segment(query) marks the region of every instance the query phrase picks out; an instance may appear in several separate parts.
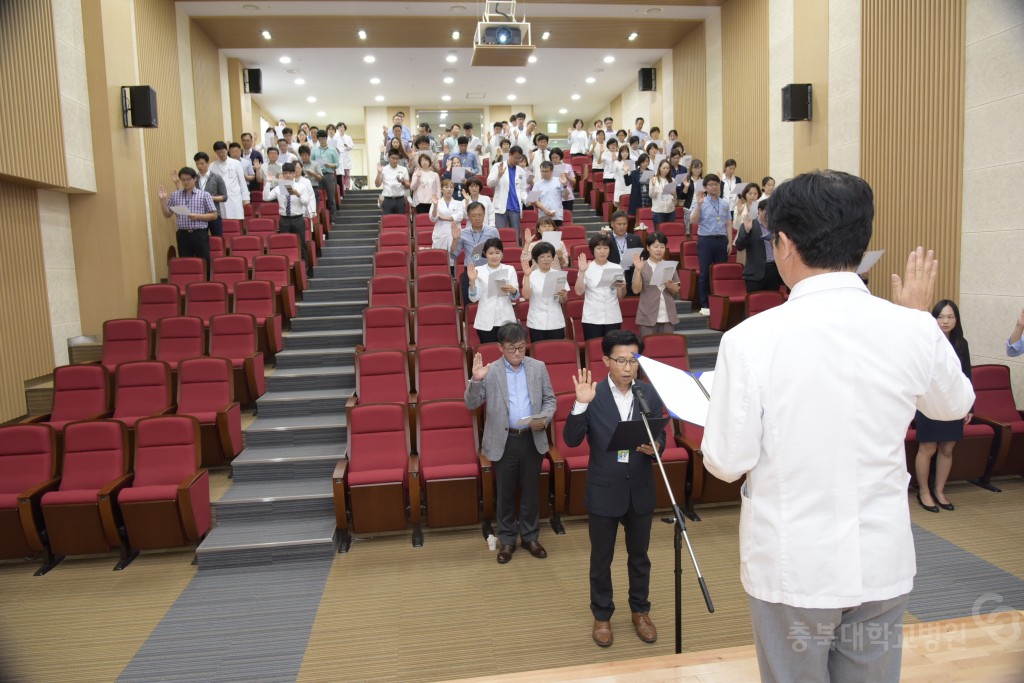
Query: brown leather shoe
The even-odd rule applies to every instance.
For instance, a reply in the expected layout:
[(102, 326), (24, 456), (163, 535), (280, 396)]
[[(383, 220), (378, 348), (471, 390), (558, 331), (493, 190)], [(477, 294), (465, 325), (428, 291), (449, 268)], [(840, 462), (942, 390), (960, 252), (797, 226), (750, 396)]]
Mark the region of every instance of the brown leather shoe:
[(638, 637), (646, 643), (654, 643), (657, 639), (657, 631), (650, 618), (648, 613), (642, 613), (632, 612), (632, 621), (637, 633)]
[(508, 563), (511, 559), (513, 553), (515, 552), (516, 548), (515, 544), (502, 544), (497, 555), (497, 562), (500, 564)]
[(534, 540), (532, 541), (527, 541), (522, 543), (522, 546), (529, 551), (532, 556), (536, 558), (542, 559), (547, 557), (547, 551), (538, 541)]
[(607, 647), (613, 644), (613, 636), (610, 624), (610, 621), (603, 621), (595, 620), (594, 622), (592, 635), (595, 642), (602, 647)]

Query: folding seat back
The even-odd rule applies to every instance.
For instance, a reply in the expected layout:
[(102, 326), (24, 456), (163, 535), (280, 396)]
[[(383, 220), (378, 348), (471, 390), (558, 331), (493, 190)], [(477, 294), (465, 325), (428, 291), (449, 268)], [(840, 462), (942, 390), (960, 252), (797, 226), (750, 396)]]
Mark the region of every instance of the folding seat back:
[[(428, 527), (456, 526), (476, 523), (479, 519), (480, 486), (481, 470), (478, 458), (479, 448), (476, 413), (465, 410), (462, 400), (442, 400), (419, 403), (417, 413), (417, 449), (426, 503), (425, 507)], [(485, 510), (491, 507), (489, 492), (490, 480), (481, 487), (485, 490)]]
[[(435, 273), (450, 274), (449, 258), (447, 250), (441, 249), (432, 249), (428, 248), (415, 251), (415, 272), (417, 276), (423, 275), (429, 273)], [(429, 246), (430, 241), (426, 242)]]
[(414, 223), (414, 227), (418, 229), (421, 228), (433, 228), (433, 221), (430, 219), (429, 214), (416, 214)]
[(286, 256), (290, 264), (301, 260), (301, 253), (298, 235), (291, 233), (275, 233), (267, 236), (267, 254), (278, 254)]
[[(129, 466), (127, 435), (124, 424), (116, 420), (92, 420), (70, 423), (65, 430), (65, 446), (62, 460), (61, 481), (58, 492), (87, 491), (92, 492), (92, 502), (96, 501), (96, 491), (115, 479), (127, 473)], [(47, 494), (44, 498), (44, 503), (67, 497)]]
[(410, 388), (407, 352), (403, 351), (389, 350), (370, 351), (356, 355), (355, 362), (357, 394), (359, 403), (368, 403), (379, 402), (408, 404)]
[(177, 485), (187, 476), (193, 473), (201, 464), (199, 450), (198, 425), (194, 418), (186, 416), (167, 416), (139, 421), (134, 463), (135, 477), (132, 488)]
[(430, 306), (417, 306), (415, 313), (415, 343), (419, 349), (434, 346), (457, 345), (461, 344), (458, 309), (454, 306), (442, 305), (432, 305)]
[(382, 231), (387, 230), (400, 229), (408, 231), (409, 227), (409, 221), (407, 216), (398, 214), (390, 214), (381, 216), (381, 225)]
[(277, 232), (278, 226), (276, 218), (266, 217), (249, 219), (247, 229), (247, 235), (269, 235)]
[(179, 290), (184, 291), (189, 284), (197, 282), (205, 282), (207, 278), (207, 269), (203, 259), (191, 257), (179, 257), (170, 259), (168, 266), (168, 282), (178, 286)]
[(189, 316), (196, 316), (203, 320), (204, 325), (208, 325), (211, 318), (228, 312), (228, 296), (226, 284), (219, 282), (203, 282), (189, 284), (186, 290), (186, 302), (185, 313)]
[(468, 374), (466, 354), (460, 346), (440, 346), (418, 349), (415, 354), (415, 359), (417, 396), (419, 402), (437, 399), (456, 399), (461, 400), (465, 393)]
[(507, 249), (508, 249), (519, 244), (518, 237), (514, 228), (498, 228), (499, 237)]
[(381, 306), (364, 309), (363, 316), (363, 341), (362, 348), (367, 351), (386, 350), (397, 350), (404, 351), (408, 348), (409, 340), (408, 311), (404, 308), (395, 306)]
[(123, 421), (131, 428), (139, 418), (163, 414), (171, 409), (172, 392), (169, 366), (161, 361), (141, 361), (121, 364), (117, 369), (116, 379), (114, 419)]
[(68, 422), (89, 419), (95, 419), (105, 414), (110, 408), (109, 381), (109, 372), (101, 365), (69, 365), (56, 368), (54, 374), (53, 409), (46, 421), (59, 430)]
[(378, 251), (390, 250), (411, 251), (411, 244), (408, 232), (404, 231), (382, 231), (378, 239)]
[(248, 314), (237, 313), (216, 316), (210, 320), (209, 339), (209, 355), (213, 357), (222, 357), (230, 360), (235, 372), (236, 399), (241, 403), (250, 403), (265, 393), (266, 387), (263, 356), (259, 351), (257, 324), (255, 318)]
[(728, 297), (732, 299), (742, 299), (746, 297), (746, 285), (742, 277), (743, 265), (732, 263), (719, 263), (712, 266), (710, 279), (711, 294)]
[(119, 364), (132, 361), (147, 360), (151, 357), (150, 326), (148, 321), (136, 318), (109, 320), (103, 323), (103, 346), (101, 363), (108, 371), (113, 372)]
[(202, 461), (205, 466), (221, 465), (235, 457), (243, 448), (240, 407), (234, 400), (234, 386), (231, 362), (223, 358), (193, 358), (182, 362), (178, 376), (177, 415), (191, 415), (200, 422), (202, 445)]
[(580, 255), (586, 255), (589, 261), (593, 259), (588, 244), (584, 243), (579, 243), (577, 244), (572, 244), (566, 248), (570, 257), (570, 262), (575, 263), (577, 262)]
[[(279, 297), (280, 309), (287, 320), (296, 316), (295, 289), (290, 280), (293, 269), (289, 268), (288, 261), (285, 256), (278, 254), (255, 257), (252, 274), (252, 279), (270, 281)], [(303, 276), (306, 270), (300, 263), (294, 270), (300, 271)]]
[(657, 229), (665, 235), (668, 241), (667, 247), (668, 249), (670, 260), (679, 260), (683, 244), (686, 240), (686, 236), (685, 225), (680, 222), (664, 222), (659, 225)]
[(263, 235), (237, 235), (230, 238), (230, 254), (235, 257), (240, 257), (244, 260), (246, 267), (251, 268), (256, 257), (262, 255), (264, 250)]
[(652, 334), (644, 337), (644, 356), (658, 361), (687, 372), (691, 369), (688, 359), (688, 348), (685, 335), (670, 334)]
[(204, 329), (203, 322), (200, 318), (192, 316), (175, 316), (159, 320), (157, 328), (155, 359), (166, 363), (173, 368), (177, 368), (180, 362), (184, 359), (203, 355), (205, 350)]
[[(230, 244), (233, 237), (243, 235), (243, 221), (236, 219), (222, 219), (222, 234), (224, 239)], [(246, 205), (247, 215), (251, 216), (252, 214), (251, 205)]]
[[(432, 249), (433, 239), (433, 228), (418, 228), (415, 233), (414, 237), (414, 241), (417, 251), (422, 250), (428, 250)], [(446, 254), (448, 252), (444, 250)]]
[(537, 224), (538, 216), (538, 211), (534, 209), (526, 209), (521, 212), (521, 223), (524, 224), (534, 226)]
[[(52, 481), (57, 475), (57, 455), (56, 434), (51, 426), (40, 424), (22, 424), (0, 427), (0, 559), (12, 559), (25, 557), (43, 549), (42, 540), (35, 529), (27, 529), (22, 525), (19, 499), (25, 494), (33, 492), (31, 499), (36, 505), (44, 492), (38, 490), (40, 485)], [(31, 517), (32, 507), (23, 511)]]
[(478, 303), (469, 303), (465, 308), (463, 327), (463, 337), (466, 348), (473, 349), (480, 345), (480, 341), (477, 331), (474, 326), (476, 314), (478, 309)]
[(682, 248), (681, 265), (685, 268), (694, 271), (699, 271), (699, 262), (697, 248), (697, 240), (691, 240), (683, 243)]
[(622, 318), (622, 329), (632, 331), (637, 334), (640, 334), (636, 322), (636, 318), (639, 301), (639, 297), (627, 297), (619, 300), (620, 310)]
[(395, 275), (400, 276), (406, 279), (410, 279), (410, 273), (409, 262), (407, 256), (403, 251), (397, 250), (387, 250), (375, 253), (373, 257), (374, 267), (373, 275)]
[(781, 305), (784, 301), (783, 295), (778, 291), (762, 291), (758, 292), (753, 292), (747, 295), (747, 316), (749, 317), (774, 307)]
[(1002, 365), (980, 365), (972, 367), (972, 383), (976, 396), (974, 411), (977, 415), (1006, 424), (1010, 424), (1022, 421), (1021, 413), (1016, 408), (1010, 380), (1010, 370), (1008, 366)]
[(566, 240), (576, 240), (582, 242), (587, 242), (586, 228), (584, 226), (566, 223), (561, 226), (562, 237), (563, 243)]
[(563, 223), (571, 224), (573, 221), (573, 212), (570, 210), (563, 210)]
[(637, 224), (643, 224), (653, 229), (653, 213), (650, 207), (639, 208), (636, 216)]
[(530, 356), (545, 363), (554, 393), (575, 392), (575, 387), (573, 380), (577, 375), (580, 366), (578, 345), (574, 342), (567, 340), (549, 340), (537, 342), (532, 345)]
[(417, 275), (415, 283), (417, 307), (429, 305), (455, 305), (455, 302), (452, 277), (448, 274), (430, 274)]
[(256, 319), (258, 324), (262, 324), (265, 319), (274, 317), (276, 313), (273, 283), (267, 280), (249, 280), (236, 283), (235, 288), (232, 313), (247, 313), (253, 315)]
[(603, 381), (607, 378), (609, 371), (608, 367), (603, 362), (602, 338), (593, 338), (586, 341), (584, 347), (585, 361), (585, 365), (591, 372), (592, 381), (597, 382)]
[(146, 320), (152, 329), (156, 329), (157, 323), (161, 318), (181, 315), (181, 292), (175, 284), (157, 284), (141, 285), (138, 289), (137, 318)]
[(502, 352), (501, 345), (496, 342), (479, 344), (471, 349), (471, 357), (478, 353), (480, 354), (484, 365), (488, 365), (502, 357)]
[(393, 275), (372, 276), (369, 286), (369, 300), (370, 306), (399, 306), (409, 309), (410, 305), (409, 287), (408, 282), (405, 278)]
[(586, 514), (585, 495), (590, 450), (587, 440), (576, 446), (568, 446), (564, 439), (564, 427), (575, 401), (575, 392), (557, 394), (556, 411), (552, 421), (552, 432), (554, 436), (552, 447), (563, 460), (566, 477), (566, 502), (565, 509), (568, 514)]
[(248, 265), (246, 259), (240, 256), (224, 256), (212, 259), (211, 268), (211, 281), (224, 283), (230, 296), (234, 291), (235, 284), (248, 278)]

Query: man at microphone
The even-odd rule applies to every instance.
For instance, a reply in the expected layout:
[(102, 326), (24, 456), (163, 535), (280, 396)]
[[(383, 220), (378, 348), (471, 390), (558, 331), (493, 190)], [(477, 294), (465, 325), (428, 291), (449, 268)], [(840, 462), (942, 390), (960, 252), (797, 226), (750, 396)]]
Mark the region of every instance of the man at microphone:
[[(623, 420), (640, 420), (642, 409), (649, 408), (652, 417), (662, 417), (663, 402), (650, 384), (634, 381), (638, 371), (637, 355), (643, 352), (643, 342), (630, 330), (615, 330), (606, 334), (602, 342), (603, 362), (610, 369), (607, 382), (592, 382), (590, 370), (582, 369), (574, 379), (576, 401), (564, 427), (564, 439), (569, 446), (578, 446), (586, 436), (590, 447), (585, 503), (589, 514), (591, 610), (594, 616), (593, 638), (600, 647), (611, 646), (613, 638), (610, 622), (614, 609), (611, 569), (619, 524), (624, 527), (628, 557), (629, 601), (633, 625), (640, 639), (650, 644), (657, 640), (657, 631), (650, 618), (649, 586), (650, 564), (648, 553), (652, 520), (656, 497), (652, 467), (654, 451), (650, 443), (642, 444), (631, 450), (609, 451), (608, 447), (618, 423)], [(664, 446), (664, 432), (657, 436), (659, 452)]]

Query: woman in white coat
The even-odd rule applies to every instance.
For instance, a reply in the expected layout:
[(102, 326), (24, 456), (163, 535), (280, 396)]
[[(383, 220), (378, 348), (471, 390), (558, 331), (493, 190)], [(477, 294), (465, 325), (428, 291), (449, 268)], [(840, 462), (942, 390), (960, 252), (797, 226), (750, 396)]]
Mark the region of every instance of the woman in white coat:
[(450, 250), (452, 238), (452, 227), (453, 223), (461, 224), (465, 217), (465, 206), (463, 202), (453, 198), (454, 184), (450, 179), (446, 179), (441, 182), (441, 197), (435, 196), (432, 203), (428, 214), (434, 225), (432, 236), (432, 248)]
[[(513, 303), (519, 296), (518, 280), (516, 272), (512, 266), (502, 263), (503, 245), (500, 239), (490, 238), (484, 242), (483, 251), (487, 261), (486, 265), (477, 268), (471, 262), (467, 267), (470, 301), (478, 303), (477, 313), (473, 325), (482, 343), (497, 342), (497, 330), (503, 323), (517, 321)], [(499, 287), (497, 293), (489, 291), (489, 282), (496, 277), (507, 283)]]

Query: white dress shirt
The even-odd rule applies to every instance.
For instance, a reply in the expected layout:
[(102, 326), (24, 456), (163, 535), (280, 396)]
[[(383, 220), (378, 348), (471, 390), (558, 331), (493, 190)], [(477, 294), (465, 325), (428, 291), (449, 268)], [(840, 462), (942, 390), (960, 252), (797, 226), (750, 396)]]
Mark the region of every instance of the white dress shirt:
[[(542, 296), (544, 284), (547, 274), (542, 272), (539, 268), (535, 268), (530, 275), (530, 281), (531, 293), (527, 318), (527, 328), (539, 330), (554, 330), (566, 327), (561, 304), (557, 295), (548, 299)], [(564, 286), (564, 290), (568, 291), (568, 281)], [(558, 272), (553, 267), (549, 272)]]
[(276, 185), (271, 188), (269, 183), (264, 186), (263, 195), (263, 202), (278, 202), (279, 216), (309, 216), (309, 206), (316, 207), (316, 200), (311, 184), (305, 178), (300, 178), (293, 181), (293, 186), (300, 196), (291, 195), (286, 188)]
[(317, 217), (317, 208), (318, 204), (316, 192), (313, 188), (311, 181), (308, 178), (303, 177), (295, 179), (295, 183), (297, 188), (302, 196), (307, 198), (307, 202), (303, 205), (304, 207), (303, 215), (311, 219)]
[(706, 470), (726, 482), (744, 476), (739, 533), (742, 584), (749, 595), (760, 600), (805, 608), (846, 608), (909, 594), (916, 568), (907, 493), (910, 477), (905, 466), (904, 437), (917, 409), (936, 420), (963, 419), (975, 397), (954, 350), (929, 314), (900, 307), (871, 295), (855, 273), (841, 272), (813, 276), (796, 284), (787, 303), (750, 318), (722, 337), (702, 448)]
[(676, 201), (676, 197), (675, 193), (668, 195), (662, 194), (666, 185), (674, 185), (674, 181), (670, 179), (663, 179), (659, 177), (652, 177), (649, 182), (649, 195), (652, 201), (652, 212), (657, 213), (670, 213), (675, 211)]
[(494, 211), (493, 202), (489, 196), (481, 194), (475, 200), (471, 199), (468, 194), (464, 194), (465, 200), (465, 204), (467, 208), (467, 215), (469, 205), (474, 202), (479, 202), (485, 207), (485, 216), (484, 227), (495, 227)]
[[(606, 380), (609, 385), (611, 391), (611, 395), (615, 403), (620, 416), (620, 421), (628, 421), (632, 419), (634, 404), (634, 396), (631, 389), (623, 393), (617, 388), (609, 374)], [(575, 401), (571, 412), (575, 415), (585, 413), (590, 404), (586, 404)]]
[(499, 326), (506, 322), (516, 322), (516, 316), (511, 302), (519, 295), (518, 291), (512, 294), (503, 294), (493, 297), (486, 296), (489, 278), (496, 277), (504, 279), (511, 285), (517, 286), (518, 281), (515, 269), (511, 265), (502, 264), (496, 269), (492, 269), (487, 265), (477, 268), (477, 277), (475, 290), (471, 289), (469, 293), (470, 301), (479, 302), (476, 317), (473, 325), (475, 329), (487, 331)]
[(224, 180), (226, 191), (226, 199), (223, 205), (222, 218), (242, 220), (244, 216), (243, 201), (249, 201), (250, 197), (244, 172), (241, 162), (230, 157), (223, 161), (217, 160), (210, 163), (210, 169)]
[(405, 197), (407, 193), (406, 187), (399, 181), (408, 181), (409, 177), (408, 170), (404, 167), (399, 165), (392, 168), (390, 164), (385, 164), (381, 170), (382, 180), (382, 196), (387, 197)]
[(613, 286), (607, 286), (597, 287), (604, 271), (609, 268), (622, 270), (618, 263), (607, 262), (602, 265), (593, 260), (583, 274), (585, 281), (585, 294), (581, 322), (604, 325), (622, 322), (622, 318), (617, 289)]

